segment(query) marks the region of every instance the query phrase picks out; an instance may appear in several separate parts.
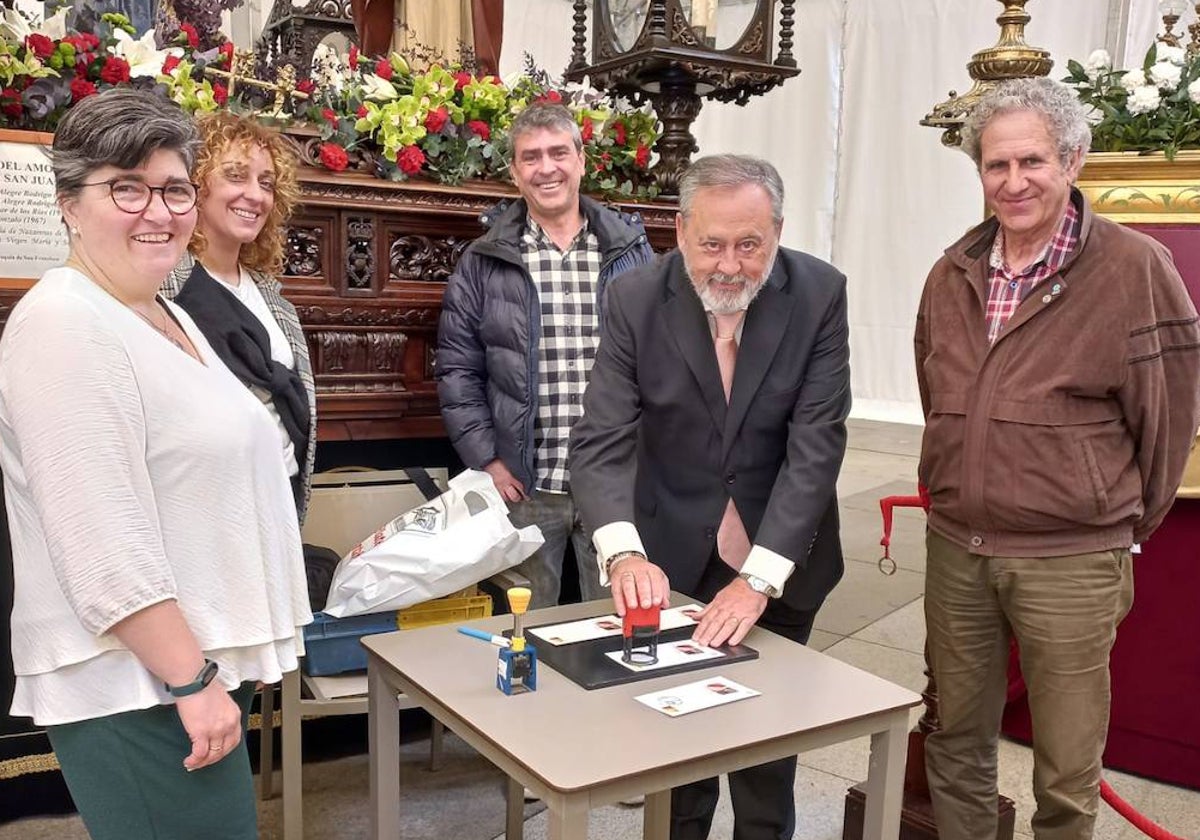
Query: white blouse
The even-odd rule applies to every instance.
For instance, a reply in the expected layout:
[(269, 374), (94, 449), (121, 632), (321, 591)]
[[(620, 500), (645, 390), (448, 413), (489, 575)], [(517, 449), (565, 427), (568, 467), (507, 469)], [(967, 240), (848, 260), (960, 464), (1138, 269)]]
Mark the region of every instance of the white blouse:
[(47, 272), (13, 309), (0, 344), (0, 466), (3, 470), (16, 581), (11, 642), (17, 684), (11, 714), (32, 716), (39, 725), (55, 725), (173, 702), (161, 683), (109, 630), (125, 617), (155, 603), (175, 598), (206, 656), (220, 662), (219, 679), (228, 689), (248, 680), (278, 681), (304, 651), (300, 628), (311, 620), (295, 504), (279, 453), (276, 428), (266, 409), (222, 363), (185, 312), (168, 303), (206, 364), (176, 348), (137, 315), (78, 272), (63, 267)]

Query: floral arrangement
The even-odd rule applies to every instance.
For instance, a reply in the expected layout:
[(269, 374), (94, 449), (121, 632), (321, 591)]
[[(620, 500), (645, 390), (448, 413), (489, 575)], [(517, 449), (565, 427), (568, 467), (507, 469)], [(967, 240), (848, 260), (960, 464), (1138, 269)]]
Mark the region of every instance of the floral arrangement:
[[(658, 192), (651, 174), (652, 148), (659, 134), (658, 120), (649, 106), (635, 107), (578, 85), (559, 86), (527, 58), (525, 71), (506, 81), (470, 72), (461, 64), (438, 60), (416, 71), (398, 54), (370, 60), (353, 49), (344, 57), (323, 46), (316, 53), (311, 79), (300, 81), (281, 107), (276, 107), (274, 91), (248, 83), (236, 85), (237, 97), (230, 97), (227, 71), (235, 64), (233, 45), (202, 22), (202, 31), (186, 20), (179, 20), (169, 43), (164, 45), (152, 29), (138, 37), (125, 15), (96, 13), (84, 2), (68, 27), (65, 7), (38, 25), (18, 11), (5, 9), (0, 20), (0, 128), (52, 131), (70, 105), (114, 85), (136, 85), (156, 89), (192, 114), (226, 107), (286, 126), (299, 122), (317, 126), (321, 139), (316, 163), (336, 172), (352, 168), (397, 181), (419, 176), (454, 185), (473, 178), (507, 178), (508, 130), (516, 114), (536, 100), (551, 100), (567, 105), (580, 125), (587, 165), (582, 189), (593, 193), (652, 199)], [(176, 11), (187, 4), (175, 0)]]
[(1114, 70), (1109, 54), (1103, 50), (1094, 51), (1084, 64), (1074, 61), (1068, 63), (1069, 75), (1063, 81), (1075, 88), (1081, 101), (1094, 110), (1092, 151), (1163, 151), (1168, 159), (1173, 159), (1180, 150), (1200, 148), (1200, 51), (1190, 56), (1182, 47), (1157, 43), (1149, 49), (1140, 69)]
[(171, 47), (159, 47), (152, 29), (138, 37), (126, 16), (113, 13), (97, 15), (88, 7), (79, 11), (73, 28), (67, 28), (67, 8), (61, 8), (56, 14), (36, 25), (18, 11), (6, 9), (0, 22), (0, 127), (52, 132), (70, 105), (110, 87), (121, 85), (155, 86), (190, 112), (212, 110), (227, 104), (227, 87), (206, 77), (206, 66), (227, 66), (233, 51), (230, 43), (203, 52), (198, 51), (199, 41), (195, 27), (182, 23)]
[(321, 128), (320, 162), (335, 172), (353, 166), (396, 181), (423, 174), (450, 185), (475, 177), (505, 177), (509, 150), (508, 130), (516, 114), (535, 101), (546, 100), (566, 104), (579, 122), (587, 164), (582, 188), (588, 192), (648, 198), (658, 194), (649, 171), (653, 145), (659, 135), (657, 118), (648, 107), (637, 108), (584, 87), (557, 85), (527, 58), (525, 71), (505, 82), (493, 76), (472, 74), (456, 63), (435, 63), (423, 71), (414, 70), (400, 54), (370, 60), (352, 48), (345, 58), (322, 46), (313, 58), (315, 91), (306, 117)]

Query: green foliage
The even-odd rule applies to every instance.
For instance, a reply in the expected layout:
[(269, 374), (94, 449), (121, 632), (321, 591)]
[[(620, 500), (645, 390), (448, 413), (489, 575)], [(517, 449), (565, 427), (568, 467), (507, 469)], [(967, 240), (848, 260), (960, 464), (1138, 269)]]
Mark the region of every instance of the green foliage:
[(1068, 63), (1068, 75), (1063, 81), (1075, 88), (1082, 102), (1094, 110), (1092, 151), (1161, 151), (1172, 160), (1180, 150), (1200, 148), (1200, 53), (1188, 57), (1182, 48), (1156, 44), (1148, 51), (1140, 68), (1129, 70), (1113, 70), (1107, 53), (1102, 50), (1095, 51), (1085, 64), (1073, 60)]

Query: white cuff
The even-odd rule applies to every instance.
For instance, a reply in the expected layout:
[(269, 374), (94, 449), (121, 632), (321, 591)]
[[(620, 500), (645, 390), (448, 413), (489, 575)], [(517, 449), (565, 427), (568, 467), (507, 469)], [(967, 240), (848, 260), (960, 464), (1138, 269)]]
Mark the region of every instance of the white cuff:
[(608, 558), (620, 553), (634, 551), (646, 555), (646, 551), (634, 524), (628, 521), (616, 521), (605, 525), (595, 530), (592, 540), (597, 552), (597, 559), (599, 567), (599, 581), (602, 586), (609, 586), (609, 580), (606, 568)]
[(782, 593), (787, 580), (795, 569), (795, 564), (786, 558), (770, 550), (754, 544), (741, 570), (741, 574), (747, 574), (760, 578), (773, 586), (777, 592)]

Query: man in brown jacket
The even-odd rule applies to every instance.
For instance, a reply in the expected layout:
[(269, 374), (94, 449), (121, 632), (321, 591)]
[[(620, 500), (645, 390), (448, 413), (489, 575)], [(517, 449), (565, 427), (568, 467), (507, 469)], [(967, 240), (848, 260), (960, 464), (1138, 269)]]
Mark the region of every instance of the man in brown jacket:
[(1031, 823), (1036, 840), (1084, 840), (1092, 837), (1110, 698), (1108, 659), (1118, 624), (1133, 603), (1131, 547), (1149, 538), (1171, 505), (1197, 426), (1200, 403), (1200, 332), (1194, 307), (1166, 249), (1145, 236), (1097, 216), (1074, 185), (1091, 139), (1085, 113), (1071, 90), (1046, 78), (1008, 81), (982, 100), (964, 128), (963, 147), (978, 165), (987, 205), (994, 215), (948, 249), (927, 278), (917, 321), (915, 341), (917, 371), (926, 424), (919, 473), (930, 495), (926, 605), (929, 654), (938, 688), (942, 728), (926, 742), (928, 775), (941, 839), (980, 840), (996, 836), (997, 740), (1005, 693), (1009, 639), (1017, 639), (1033, 719), (1036, 812)]

